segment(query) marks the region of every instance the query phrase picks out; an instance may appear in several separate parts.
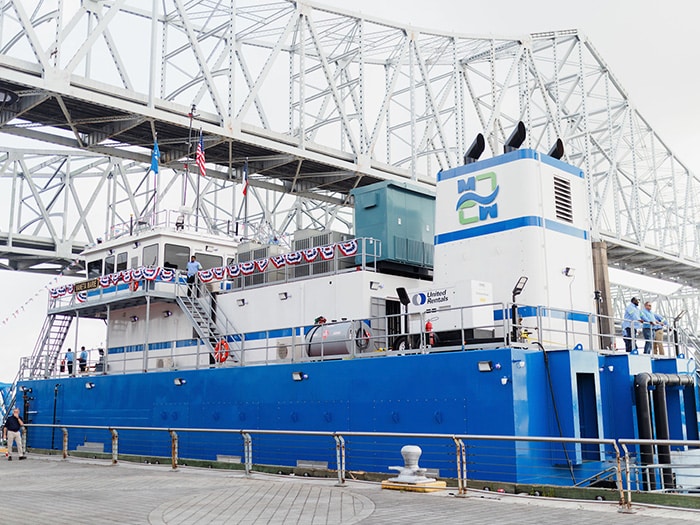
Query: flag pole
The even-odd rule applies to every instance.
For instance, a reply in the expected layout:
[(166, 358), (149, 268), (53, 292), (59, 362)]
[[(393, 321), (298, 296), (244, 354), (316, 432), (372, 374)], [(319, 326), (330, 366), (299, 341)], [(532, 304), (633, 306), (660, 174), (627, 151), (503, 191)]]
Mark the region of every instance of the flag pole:
[[(201, 171), (198, 171), (197, 177), (196, 192), (196, 208), (195, 227), (195, 231), (198, 231), (199, 219), (200, 192), (200, 187)], [(202, 129), (201, 126), (199, 131), (200, 135), (200, 142), (202, 138)]]
[(249, 166), (248, 161), (248, 157), (245, 158), (243, 177), (243, 184), (244, 214), (244, 238), (248, 239), (248, 200), (247, 196), (248, 182), (248, 172)]
[(183, 175), (183, 185), (182, 206), (185, 207), (186, 203), (187, 186), (189, 179), (189, 168), (191, 153), (192, 126), (194, 115), (196, 108), (195, 104), (192, 104), (190, 112), (188, 115), (189, 119), (188, 141), (187, 146), (187, 156), (185, 166), (185, 172)]
[[(154, 133), (154, 155), (153, 155), (156, 159), (156, 168), (154, 171), (152, 166), (152, 168), (154, 179), (154, 197), (153, 214), (153, 218), (152, 227), (157, 224), (157, 210), (158, 188), (158, 177), (160, 154), (157, 143), (157, 133)], [(152, 162), (153, 165), (153, 159)]]

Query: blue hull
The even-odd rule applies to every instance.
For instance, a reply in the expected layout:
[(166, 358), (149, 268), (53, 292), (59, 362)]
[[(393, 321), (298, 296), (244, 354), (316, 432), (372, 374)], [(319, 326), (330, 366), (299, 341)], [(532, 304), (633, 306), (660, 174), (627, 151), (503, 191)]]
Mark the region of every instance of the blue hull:
[[(637, 435), (633, 389), (634, 375), (643, 371), (671, 373), (682, 372), (688, 364), (682, 359), (652, 360), (645, 356), (609, 355), (578, 351), (541, 351), (504, 348), (491, 350), (449, 352), (300, 363), (140, 374), (110, 375), (23, 382), (23, 386), (33, 388), (29, 405), (31, 423), (94, 426), (135, 427), (428, 433), (521, 436), (632, 438)], [(562, 467), (579, 479), (603, 470), (614, 458), (612, 451), (594, 446), (474, 441), (468, 443), (469, 478), (515, 482), (561, 483)], [(254, 463), (293, 466), (298, 459), (324, 462), (335, 468), (335, 450), (327, 437), (297, 439), (293, 437), (267, 437), (254, 450)], [(215, 459), (218, 454), (242, 456), (242, 438), (213, 434), (182, 434), (179, 445), (181, 458)], [(353, 438), (352, 447), (365, 450), (346, 468), (386, 473), (390, 465), (401, 464), (398, 452), (407, 439), (376, 442), (369, 438)], [(669, 416), (671, 439), (697, 439), (696, 394), (691, 386), (669, 394)], [(170, 443), (166, 434), (148, 436), (143, 431), (131, 439), (120, 433), (119, 453), (170, 456)], [(420, 466), (437, 469), (442, 476), (455, 476), (454, 452), (433, 440), (411, 440), (425, 449)], [(60, 432), (41, 427), (30, 430), (29, 445), (36, 448), (61, 448)], [(110, 437), (104, 430), (72, 430), (69, 434), (69, 450), (86, 442), (103, 442), (109, 451)], [(294, 372), (301, 372), (304, 380), (293, 380)], [(175, 385), (175, 378), (186, 380), (181, 386)], [(84, 387), (89, 381), (95, 385), (91, 390)]]

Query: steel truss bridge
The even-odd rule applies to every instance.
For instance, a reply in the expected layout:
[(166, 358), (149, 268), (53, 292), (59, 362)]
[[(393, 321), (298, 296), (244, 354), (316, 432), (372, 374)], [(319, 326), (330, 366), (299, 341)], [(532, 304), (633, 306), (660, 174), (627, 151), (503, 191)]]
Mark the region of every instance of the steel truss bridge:
[[(66, 271), (82, 248), (123, 225), (166, 210), (188, 213), (206, 231), (259, 239), (288, 239), (291, 232), (307, 228), (352, 231), (351, 189), (385, 179), (431, 187), (439, 170), (458, 166), (477, 132), (486, 136), (486, 156), (498, 154), (516, 122), (523, 121), (528, 131), (524, 146), (547, 152), (559, 137), (565, 145), (564, 160), (582, 168), (588, 176), (593, 237), (607, 242), (609, 265), (678, 282), (684, 287), (672, 297), (650, 297), (668, 317), (687, 309), (691, 328), (698, 332), (700, 274), (699, 181), (651, 128), (591, 43), (576, 30), (531, 34), (518, 39), (483, 38), (401, 26), (305, 1), (181, 0), (0, 0), (0, 129), (4, 137), (0, 153), (0, 261), (8, 269), (51, 272)], [(201, 129), (206, 157), (207, 178), (199, 177), (193, 158)], [(162, 155), (159, 174), (149, 171), (152, 147), (156, 138)], [(630, 291), (613, 288), (616, 310), (620, 313)], [(246, 199), (242, 196), (244, 171), (249, 185)]]

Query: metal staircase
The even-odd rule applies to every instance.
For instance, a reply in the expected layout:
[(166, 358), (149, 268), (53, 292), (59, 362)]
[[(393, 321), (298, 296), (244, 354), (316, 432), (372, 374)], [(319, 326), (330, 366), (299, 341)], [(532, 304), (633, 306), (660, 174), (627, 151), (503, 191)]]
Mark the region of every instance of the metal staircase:
[(17, 391), (17, 385), (20, 379), (29, 378), (48, 378), (54, 373), (59, 356), (74, 317), (60, 314), (53, 314), (47, 316), (31, 357), (22, 358), (20, 368), (5, 398), (0, 401), (0, 418), (3, 422), (14, 406), (16, 401)]
[(38, 340), (24, 372), (31, 378), (50, 377), (55, 371), (59, 355), (74, 317), (61, 314), (53, 314), (47, 316)]
[[(239, 335), (237, 329), (221, 310), (216, 308), (216, 296), (209, 291), (202, 283), (187, 286), (191, 295), (177, 294), (177, 303), (189, 319), (198, 336), (203, 342), (212, 357), (215, 355), (215, 348), (218, 342), (225, 340), (229, 344), (230, 352), (230, 358), (235, 362), (240, 362), (242, 349), (240, 341), (243, 337), (231, 339), (230, 335)], [(197, 297), (197, 288), (199, 288), (199, 297)]]

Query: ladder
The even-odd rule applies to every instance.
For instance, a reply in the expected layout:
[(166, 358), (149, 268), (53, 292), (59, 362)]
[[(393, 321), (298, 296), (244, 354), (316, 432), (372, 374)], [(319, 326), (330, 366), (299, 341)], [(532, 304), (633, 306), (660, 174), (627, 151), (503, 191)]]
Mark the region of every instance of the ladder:
[[(177, 303), (189, 319), (195, 331), (213, 358), (217, 343), (223, 340), (227, 341), (230, 345), (231, 350), (230, 354), (233, 362), (241, 362), (241, 341), (243, 337), (230, 338), (229, 335), (239, 335), (237, 330), (233, 324), (220, 309), (216, 309), (216, 297), (203, 284), (198, 285), (187, 285), (190, 295), (177, 294)], [(197, 293), (199, 287), (200, 297), (196, 297)]]

